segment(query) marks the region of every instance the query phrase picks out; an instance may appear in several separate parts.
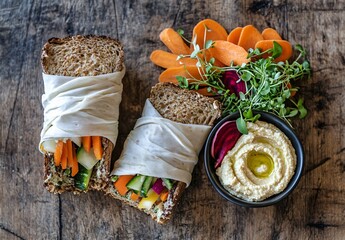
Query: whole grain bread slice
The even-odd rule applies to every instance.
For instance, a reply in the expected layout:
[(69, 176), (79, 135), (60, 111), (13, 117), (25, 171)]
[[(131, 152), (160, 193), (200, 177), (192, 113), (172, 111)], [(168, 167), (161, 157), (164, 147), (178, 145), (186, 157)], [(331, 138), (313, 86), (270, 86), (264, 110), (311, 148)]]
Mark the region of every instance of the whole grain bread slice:
[[(149, 99), (152, 104), (161, 115), (161, 116), (170, 120), (182, 123), (189, 124), (213, 125), (216, 120), (221, 116), (221, 104), (216, 100), (212, 98), (206, 97), (194, 91), (187, 90), (170, 83), (159, 83), (152, 87)], [(154, 206), (149, 210), (144, 210), (140, 209), (148, 214), (159, 223), (162, 224), (166, 223), (171, 217), (174, 209), (186, 187), (185, 182), (177, 182), (169, 192), (168, 199), (163, 203)], [(120, 195), (111, 182), (106, 192), (114, 198), (119, 199), (132, 206), (138, 208), (139, 201), (131, 201), (129, 194), (122, 196)]]
[[(42, 68), (44, 73), (52, 75), (69, 76), (77, 77), (86, 76), (93, 76), (121, 71), (124, 67), (124, 53), (122, 45), (118, 40), (105, 36), (96, 36), (92, 35), (84, 36), (78, 35), (62, 38), (53, 38), (49, 39), (42, 49), (41, 62)], [(54, 165), (53, 154), (48, 152), (44, 155), (45, 161), (44, 170), (44, 185), (51, 193), (61, 193), (65, 191), (72, 191), (79, 194), (80, 190), (74, 187), (74, 180), (69, 173)], [(112, 151), (114, 147), (113, 143), (106, 138), (102, 138), (102, 145), (104, 150), (102, 159), (95, 166), (92, 173), (89, 185), (89, 189), (100, 190), (104, 190), (107, 185), (110, 171), (111, 157)]]

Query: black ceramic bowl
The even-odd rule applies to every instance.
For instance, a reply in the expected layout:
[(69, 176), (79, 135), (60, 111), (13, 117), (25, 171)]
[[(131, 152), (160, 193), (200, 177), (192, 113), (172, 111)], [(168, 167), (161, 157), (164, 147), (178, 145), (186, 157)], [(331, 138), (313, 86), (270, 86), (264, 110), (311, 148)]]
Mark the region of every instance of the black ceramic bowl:
[(259, 120), (267, 122), (272, 124), (279, 128), (290, 140), (296, 152), (297, 159), (297, 163), (296, 167), (295, 172), (289, 183), (285, 189), (281, 192), (264, 200), (255, 202), (251, 201), (244, 200), (233, 195), (228, 192), (222, 185), (217, 175), (214, 167), (215, 161), (211, 155), (211, 149), (212, 141), (219, 127), (223, 125), (224, 122), (236, 120), (239, 116), (239, 113), (235, 113), (226, 117), (219, 121), (211, 131), (208, 137), (205, 145), (204, 154), (204, 163), (207, 175), (213, 186), (218, 193), (227, 200), (235, 204), (246, 207), (263, 207), (272, 205), (280, 201), (289, 195), (298, 183), (301, 177), (303, 169), (304, 161), (304, 153), (303, 148), (299, 140), (294, 132), (290, 126), (283, 120), (276, 115), (265, 112), (257, 111), (252, 112), (255, 114), (259, 113), (261, 116)]

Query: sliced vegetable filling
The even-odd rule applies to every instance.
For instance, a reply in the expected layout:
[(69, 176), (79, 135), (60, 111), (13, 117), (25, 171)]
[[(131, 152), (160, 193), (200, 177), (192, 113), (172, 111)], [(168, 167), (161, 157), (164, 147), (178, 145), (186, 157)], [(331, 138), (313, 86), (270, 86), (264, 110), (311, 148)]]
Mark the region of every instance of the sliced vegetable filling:
[(83, 136), (82, 139), (82, 146), (78, 148), (70, 139), (65, 140), (67, 141), (59, 140), (57, 141), (54, 153), (54, 165), (57, 167), (61, 167), (69, 175), (74, 178), (75, 182), (75, 187), (81, 190), (87, 190), (92, 171), (94, 167), (102, 157), (103, 153), (103, 149), (100, 136)]
[(151, 209), (153, 205), (158, 205), (159, 203), (167, 201), (169, 192), (173, 187), (177, 181), (165, 178), (156, 178), (151, 176), (147, 176), (139, 174), (135, 175), (127, 175), (115, 176), (111, 178), (114, 183), (114, 187), (120, 195), (128, 198), (133, 201), (138, 202), (138, 207), (142, 209)]

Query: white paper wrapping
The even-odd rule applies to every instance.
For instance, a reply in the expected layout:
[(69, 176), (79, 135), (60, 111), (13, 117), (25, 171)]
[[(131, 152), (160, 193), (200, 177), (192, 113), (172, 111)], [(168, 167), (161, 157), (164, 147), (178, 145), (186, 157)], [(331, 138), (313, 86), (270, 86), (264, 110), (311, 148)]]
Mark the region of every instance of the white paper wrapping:
[(80, 136), (100, 136), (108, 138), (115, 145), (118, 133), (118, 126), (119, 108), (123, 86), (122, 79), (125, 73), (125, 68), (120, 72), (95, 76), (76, 77), (60, 76), (43, 74), (45, 92), (42, 96), (42, 102), (44, 109), (44, 121), (39, 148), (42, 153), (44, 152), (42, 144), (44, 141), (70, 138), (78, 145), (80, 145)]
[(198, 160), (198, 155), (212, 126), (191, 124), (185, 124), (179, 123), (163, 118), (147, 99), (143, 111), (142, 117), (138, 119), (134, 128), (130, 133), (124, 145), (123, 151), (120, 157), (115, 163), (112, 175), (127, 175), (142, 174), (142, 175), (173, 179), (184, 182), (189, 186), (192, 178), (191, 174), (195, 165)]

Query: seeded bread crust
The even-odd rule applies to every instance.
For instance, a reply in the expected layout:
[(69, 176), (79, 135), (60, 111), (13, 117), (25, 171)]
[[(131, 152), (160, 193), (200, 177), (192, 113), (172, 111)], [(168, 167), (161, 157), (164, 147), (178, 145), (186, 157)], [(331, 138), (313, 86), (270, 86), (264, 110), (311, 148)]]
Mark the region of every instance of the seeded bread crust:
[[(170, 120), (187, 124), (195, 124), (208, 125), (212, 126), (216, 120), (221, 116), (221, 104), (216, 100), (204, 96), (194, 91), (187, 90), (170, 83), (159, 83), (152, 87), (149, 99), (155, 108), (161, 115), (161, 116)], [(173, 188), (169, 192), (168, 198), (157, 212), (158, 205), (153, 207), (148, 211), (140, 209), (148, 214), (160, 224), (165, 224), (171, 217), (176, 205), (181, 197), (186, 187), (185, 182), (177, 182)], [(119, 199), (133, 207), (138, 208), (138, 201), (136, 202), (132, 201), (129, 196), (121, 196), (116, 190), (112, 184), (109, 184), (109, 188), (105, 192), (118, 200)]]
[[(121, 43), (117, 40), (104, 36), (98, 36), (90, 35), (84, 36), (78, 35), (61, 38), (51, 38), (44, 46), (42, 50), (41, 61), (42, 69), (45, 74), (76, 77), (87, 76), (93, 76), (121, 71), (124, 66), (124, 52)], [(45, 161), (44, 170), (44, 185), (48, 191), (57, 194), (66, 191), (71, 191), (77, 194), (82, 192), (74, 187), (74, 179), (67, 174), (61, 168), (54, 165), (53, 153), (46, 153), (44, 157)], [(102, 145), (104, 150), (102, 159), (94, 167), (90, 180), (89, 189), (98, 190), (104, 190), (108, 184), (109, 178), (112, 151), (114, 147), (113, 143), (106, 138), (102, 138)]]
[(49, 39), (42, 49), (41, 62), (42, 68), (44, 73), (54, 75), (71, 76), (75, 77), (86, 76), (93, 76), (121, 71), (123, 69), (124, 55), (123, 48), (120, 42), (109, 37), (89, 35), (85, 36), (78, 35), (62, 38), (53, 38)]

